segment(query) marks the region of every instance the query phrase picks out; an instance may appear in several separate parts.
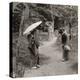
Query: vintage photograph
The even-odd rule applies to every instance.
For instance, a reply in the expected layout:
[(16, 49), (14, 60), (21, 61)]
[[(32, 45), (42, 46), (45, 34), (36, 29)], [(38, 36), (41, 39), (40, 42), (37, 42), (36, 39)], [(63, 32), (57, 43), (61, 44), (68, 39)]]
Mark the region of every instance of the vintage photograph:
[(50, 4), (32, 3), (15, 2), (11, 2), (9, 5), (10, 9), (10, 47), (10, 77), (16, 78), (21, 77), (36, 77), (61, 75), (67, 75), (78, 74), (78, 6), (70, 5), (60, 5)]

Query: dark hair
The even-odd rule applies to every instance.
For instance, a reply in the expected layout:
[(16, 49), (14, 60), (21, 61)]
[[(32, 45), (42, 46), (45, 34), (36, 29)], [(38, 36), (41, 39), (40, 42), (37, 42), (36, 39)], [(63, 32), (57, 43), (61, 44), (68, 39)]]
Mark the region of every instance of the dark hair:
[(59, 29), (59, 33), (62, 34), (65, 30), (66, 29), (63, 28)]
[(32, 34), (28, 34), (27, 36), (28, 40), (30, 39), (31, 35)]
[(63, 33), (63, 30), (61, 29), (60, 28), (58, 32), (61, 34)]

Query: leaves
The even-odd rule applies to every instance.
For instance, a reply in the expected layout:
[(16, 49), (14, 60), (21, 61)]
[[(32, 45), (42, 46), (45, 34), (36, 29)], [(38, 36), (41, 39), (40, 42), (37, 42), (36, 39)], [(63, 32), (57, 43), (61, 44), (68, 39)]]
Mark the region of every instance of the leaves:
[[(70, 21), (72, 24), (77, 22), (78, 15), (77, 17), (78, 9), (78, 7), (77, 6), (63, 5), (54, 5), (50, 4), (52, 5), (48, 4), (41, 4), (27, 3), (17, 3), (13, 11), (13, 27), (15, 28), (12, 28), (16, 31), (19, 31), (20, 25), (23, 24), (23, 22), (22, 24), (21, 22), (22, 18), (20, 17), (24, 16), (24, 23), (25, 24), (26, 23), (30, 25), (30, 23), (33, 23), (39, 20), (42, 20), (43, 22), (46, 21), (51, 21), (54, 19), (52, 18), (53, 16), (57, 17), (62, 20), (66, 20), (68, 23)], [(21, 25), (23, 26), (24, 26), (24, 25)]]

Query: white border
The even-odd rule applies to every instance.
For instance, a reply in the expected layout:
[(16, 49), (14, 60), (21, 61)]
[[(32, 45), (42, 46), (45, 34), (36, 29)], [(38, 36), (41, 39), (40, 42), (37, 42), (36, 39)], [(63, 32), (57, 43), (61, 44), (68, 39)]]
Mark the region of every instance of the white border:
[[(70, 5), (68, 4), (73, 5), (78, 5), (79, 7), (79, 9), (80, 10), (80, 6), (79, 5), (80, 0), (0, 0), (0, 80), (12, 80), (12, 79), (8, 77), (9, 71), (9, 3), (13, 1), (14, 3), (14, 1), (19, 2), (27, 2), (31, 3), (29, 2), (34, 3), (47, 3), (50, 4), (48, 3), (53, 4), (59, 4), (63, 5), (61, 4), (66, 5)], [(23, 78), (25, 79), (22, 78), (18, 79), (20, 78), (16, 79), (18, 80), (22, 79), (23, 80), (29, 79), (27, 80), (38, 80), (36, 79), (43, 80), (54, 80), (52, 79), (57, 80), (79, 80), (80, 76), (80, 75), (67, 75), (65, 76), (61, 75), (63, 76), (58, 76), (44, 77), (40, 77), (36, 78), (38, 77), (32, 78)], [(79, 30), (80, 30), (79, 25), (80, 27), (80, 11), (79, 10), (79, 12), (78, 15), (78, 21), (79, 19), (78, 25), (79, 23), (78, 28), (78, 34), (80, 34)], [(78, 49), (78, 54), (80, 51), (80, 46)], [(78, 36), (78, 40), (80, 40), (80, 35)], [(78, 58), (79, 60), (80, 62), (80, 58)], [(80, 57), (80, 53), (79, 56), (77, 57)], [(77, 43), (80, 44), (80, 42)], [(80, 63), (79, 66), (80, 68)], [(80, 73), (80, 70), (79, 71)]]

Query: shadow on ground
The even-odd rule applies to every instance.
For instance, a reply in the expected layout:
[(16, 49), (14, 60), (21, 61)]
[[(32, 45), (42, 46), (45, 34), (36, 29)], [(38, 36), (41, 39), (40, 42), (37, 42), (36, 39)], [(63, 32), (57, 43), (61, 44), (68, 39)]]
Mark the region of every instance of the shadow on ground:
[(50, 57), (43, 54), (40, 54), (40, 65), (43, 65), (49, 63), (49, 61)]
[[(35, 60), (34, 56), (33, 56), (28, 55), (24, 57), (20, 57), (18, 58), (18, 62), (19, 62), (24, 65), (24, 66), (29, 68), (30, 67), (33, 65), (34, 65)], [(45, 54), (41, 54), (39, 55), (40, 59), (40, 65), (48, 64), (50, 57), (48, 56), (43, 55)], [(32, 62), (32, 63), (31, 64), (31, 62)]]
[(77, 62), (75, 63), (71, 66), (72, 70), (76, 72), (77, 74), (78, 72), (78, 63)]

